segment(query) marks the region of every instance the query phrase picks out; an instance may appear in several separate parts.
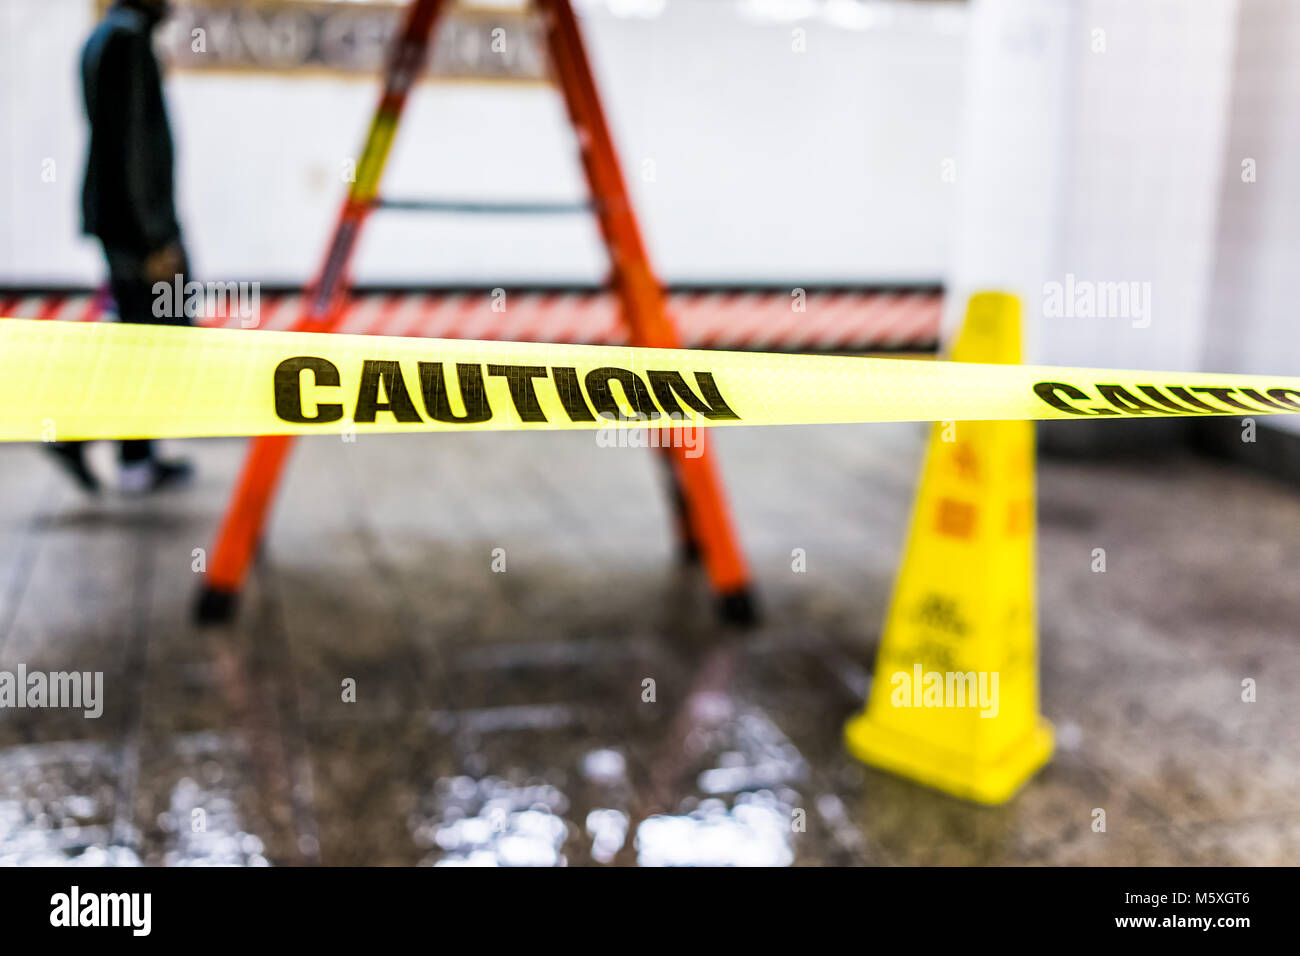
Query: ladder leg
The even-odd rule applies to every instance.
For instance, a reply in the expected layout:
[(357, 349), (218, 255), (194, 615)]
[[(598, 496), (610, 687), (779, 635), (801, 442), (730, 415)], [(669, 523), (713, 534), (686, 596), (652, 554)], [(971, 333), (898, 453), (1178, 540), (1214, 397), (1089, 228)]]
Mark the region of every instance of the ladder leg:
[[(582, 163), (610, 259), (614, 286), (633, 345), (668, 348), (679, 346), (676, 330), (667, 317), (663, 289), (653, 273), (639, 229), (570, 0), (539, 0), (545, 23), (548, 49), (578, 140)], [(723, 618), (738, 623), (752, 623), (756, 617), (747, 568), (733, 530), (718, 476), (704, 441), (690, 454), (676, 442), (667, 450), (675, 482), (674, 501), (679, 504), (679, 526), (690, 530), (684, 537), (685, 549), (697, 548), (702, 557)]]
[(702, 556), (700, 545), (690, 521), (688, 507), (685, 494), (677, 474), (675, 461), (669, 448), (661, 447), (658, 457), (663, 469), (664, 481), (669, 493), (674, 515), (680, 560), (685, 564), (694, 564), (699, 562)]
[[(344, 201), (321, 270), (305, 295), (303, 312), (294, 328), (298, 331), (333, 332), (344, 315), (349, 288), (348, 267), (361, 230), (370, 211), (409, 92), (426, 59), (429, 42), (445, 0), (414, 0), (407, 9), (406, 19), (389, 52), (380, 100), (373, 117), (358, 164), (356, 178)], [(198, 621), (205, 623), (221, 622), (233, 616), (237, 599), (260, 539), (266, 516), (293, 441), (288, 435), (253, 438), (236, 491), (223, 520), (211, 568), (206, 577), (194, 612)]]
[(218, 623), (230, 619), (234, 614), (239, 593), (259, 543), (267, 512), (293, 441), (292, 436), (264, 436), (252, 439), (240, 478), (223, 521), (210, 567), (195, 610), (196, 619), (202, 623)]
[(675, 447), (670, 450), (686, 505), (686, 514), (693, 530), (692, 538), (700, 549), (718, 604), (718, 611), (723, 619), (733, 623), (749, 625), (757, 622), (757, 614), (746, 564), (733, 529), (719, 478), (707, 446), (706, 429), (697, 432), (697, 457), (692, 457), (684, 447)]

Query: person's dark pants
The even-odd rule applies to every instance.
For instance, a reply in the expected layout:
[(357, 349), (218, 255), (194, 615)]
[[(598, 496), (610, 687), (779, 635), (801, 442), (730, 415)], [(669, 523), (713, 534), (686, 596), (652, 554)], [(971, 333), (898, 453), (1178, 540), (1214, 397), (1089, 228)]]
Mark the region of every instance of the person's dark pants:
[[(155, 304), (160, 298), (154, 291), (155, 284), (144, 277), (143, 260), (136, 255), (105, 248), (105, 254), (109, 267), (109, 287), (116, 305), (119, 321), (132, 324), (189, 325), (189, 320), (185, 314), (183, 296), (176, 302), (177, 277), (170, 277), (171, 289), (162, 308), (155, 310)], [(120, 461), (125, 464), (147, 461), (153, 457), (153, 441), (146, 439), (122, 440), (120, 448)], [(187, 280), (185, 269), (179, 277), (179, 286), (182, 291)]]

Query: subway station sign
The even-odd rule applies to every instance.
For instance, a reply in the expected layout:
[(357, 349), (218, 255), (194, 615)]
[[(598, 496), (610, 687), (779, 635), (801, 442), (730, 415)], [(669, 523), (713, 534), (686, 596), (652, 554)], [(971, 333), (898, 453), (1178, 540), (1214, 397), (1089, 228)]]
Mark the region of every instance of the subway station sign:
[[(359, 0), (171, 0), (172, 14), (157, 32), (158, 55), (170, 69), (181, 71), (232, 71), (374, 75), (380, 74), (390, 39), (399, 28), (405, 4), (393, 2), (363, 2)], [(522, 3), (479, 5), (463, 2), (450, 3), (431, 48), (425, 76), (438, 79), (506, 80), (520, 82), (544, 82), (548, 74), (542, 25), (531, 8)], [(99, 0), (101, 12), (109, 4)]]

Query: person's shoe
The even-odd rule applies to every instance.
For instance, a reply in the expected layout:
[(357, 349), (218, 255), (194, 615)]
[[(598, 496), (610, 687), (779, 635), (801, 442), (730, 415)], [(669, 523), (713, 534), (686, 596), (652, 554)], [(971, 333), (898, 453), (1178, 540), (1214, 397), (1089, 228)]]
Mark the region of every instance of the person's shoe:
[(121, 466), (120, 483), (121, 490), (130, 494), (144, 494), (181, 486), (187, 484), (193, 476), (193, 469), (191, 463), (185, 460), (167, 461), (156, 459), (146, 459), (142, 461), (125, 463)]
[(93, 495), (98, 494), (100, 488), (98, 480), (86, 463), (84, 457), (84, 446), (79, 443), (63, 442), (55, 442), (44, 445), (47, 451), (64, 471), (73, 479), (84, 492)]

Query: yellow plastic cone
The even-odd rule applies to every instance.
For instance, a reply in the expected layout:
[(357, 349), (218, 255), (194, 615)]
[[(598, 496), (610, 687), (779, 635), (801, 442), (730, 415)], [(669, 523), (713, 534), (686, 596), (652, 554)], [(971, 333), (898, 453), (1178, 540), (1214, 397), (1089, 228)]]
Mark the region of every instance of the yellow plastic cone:
[[(1038, 665), (1036, 637), (1034, 435), (1030, 421), (938, 422), (933, 427), (905, 554), (888, 615), (867, 708), (846, 726), (846, 743), (860, 760), (960, 797), (984, 803), (1004, 803), (1052, 755), (1053, 729), (1038, 713)], [(1007, 364), (1021, 363), (1020, 306), (1015, 296), (983, 292), (971, 298), (964, 325), (951, 357), (956, 361)]]

